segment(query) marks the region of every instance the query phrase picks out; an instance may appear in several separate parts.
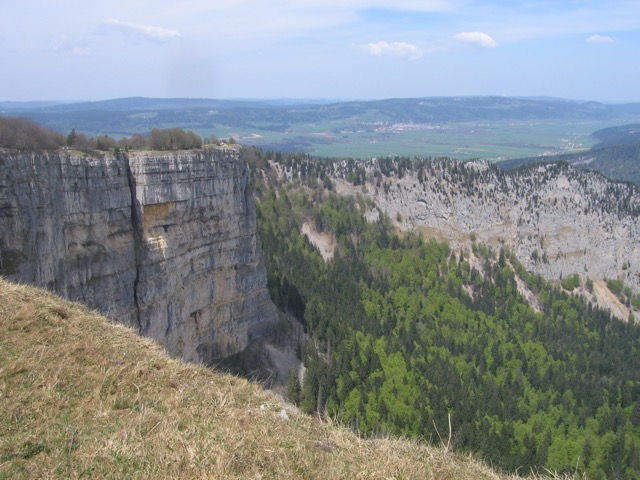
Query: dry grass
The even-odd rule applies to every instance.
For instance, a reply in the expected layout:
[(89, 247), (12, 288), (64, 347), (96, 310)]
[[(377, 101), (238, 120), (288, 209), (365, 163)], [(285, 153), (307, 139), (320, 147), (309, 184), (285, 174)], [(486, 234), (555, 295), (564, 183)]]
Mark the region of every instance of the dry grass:
[(282, 402), (253, 383), (169, 358), (158, 346), (123, 327), (115, 325), (83, 307), (35, 289), (0, 281), (0, 478), (280, 478), (344, 478), (507, 479), (477, 461), (405, 440), (363, 440), (345, 429), (289, 410), (289, 420), (281, 419)]

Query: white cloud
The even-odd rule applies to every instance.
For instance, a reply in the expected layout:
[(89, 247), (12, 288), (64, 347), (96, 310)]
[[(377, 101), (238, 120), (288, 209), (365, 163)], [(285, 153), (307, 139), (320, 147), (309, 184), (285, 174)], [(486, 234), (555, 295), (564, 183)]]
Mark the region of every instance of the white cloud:
[(124, 31), (135, 33), (149, 40), (160, 41), (165, 41), (181, 37), (178, 31), (156, 26), (147, 25), (113, 19), (107, 19), (103, 23)]
[(586, 41), (587, 43), (596, 44), (607, 44), (614, 43), (615, 41), (612, 37), (603, 35), (596, 34), (587, 38)]
[(416, 46), (412, 44), (401, 42), (392, 42), (381, 41), (364, 45), (363, 44), (364, 49), (373, 56), (379, 56), (388, 55), (406, 58), (410, 60), (416, 60), (422, 56), (423, 52)]
[(494, 48), (498, 46), (498, 43), (491, 37), (487, 34), (482, 32), (461, 32), (454, 36), (456, 40), (483, 48)]

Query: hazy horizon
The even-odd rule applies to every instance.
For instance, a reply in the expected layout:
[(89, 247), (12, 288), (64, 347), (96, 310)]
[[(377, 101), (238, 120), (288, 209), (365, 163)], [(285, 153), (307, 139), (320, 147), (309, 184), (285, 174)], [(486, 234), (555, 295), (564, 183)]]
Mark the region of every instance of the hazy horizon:
[(373, 98), (300, 98), (278, 97), (252, 97), (220, 98), (194, 97), (149, 97), (140, 95), (134, 96), (111, 98), (99, 98), (94, 100), (80, 99), (61, 100), (53, 99), (7, 100), (0, 98), (0, 105), (7, 104), (25, 105), (30, 104), (55, 105), (68, 105), (88, 103), (95, 103), (142, 98), (150, 100), (191, 100), (237, 102), (260, 102), (275, 105), (297, 105), (306, 103), (313, 104), (324, 104), (358, 102), (371, 102), (401, 99), (433, 99), (456, 98), (517, 98), (535, 100), (569, 102), (583, 103), (588, 102), (593, 102), (605, 104), (623, 104), (640, 103), (640, 100), (626, 100), (614, 101), (586, 98), (572, 98), (532, 95), (451, 95), (431, 96), (405, 97), (401, 96)]

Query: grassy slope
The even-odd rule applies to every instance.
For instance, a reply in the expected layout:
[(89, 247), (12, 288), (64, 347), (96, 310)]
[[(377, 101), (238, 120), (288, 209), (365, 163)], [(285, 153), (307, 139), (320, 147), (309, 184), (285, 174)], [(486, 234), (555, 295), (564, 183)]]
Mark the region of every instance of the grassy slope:
[(256, 384), (169, 358), (158, 346), (78, 305), (33, 288), (11, 284), (0, 278), (0, 478), (240, 478), (425, 478), (450, 479), (505, 478), (472, 459), (403, 440), (364, 440), (341, 427), (289, 410), (289, 420), (280, 419), (281, 402)]

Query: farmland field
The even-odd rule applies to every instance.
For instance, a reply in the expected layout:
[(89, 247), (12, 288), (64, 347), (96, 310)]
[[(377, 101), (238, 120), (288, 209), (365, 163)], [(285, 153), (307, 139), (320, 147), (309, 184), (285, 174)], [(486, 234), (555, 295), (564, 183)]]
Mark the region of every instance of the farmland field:
[(242, 143), (249, 144), (272, 150), (301, 151), (317, 156), (336, 157), (369, 157), (395, 155), (404, 156), (449, 156), (463, 159), (484, 158), (496, 161), (513, 158), (573, 152), (590, 148), (597, 140), (589, 135), (594, 131), (617, 123), (595, 121), (567, 123), (560, 121), (484, 121), (438, 124), (423, 124), (403, 123), (391, 124), (369, 123), (355, 124), (348, 121), (293, 125), (282, 131), (264, 130), (259, 128), (223, 128), (203, 129), (198, 133), (226, 138), (232, 136)]

